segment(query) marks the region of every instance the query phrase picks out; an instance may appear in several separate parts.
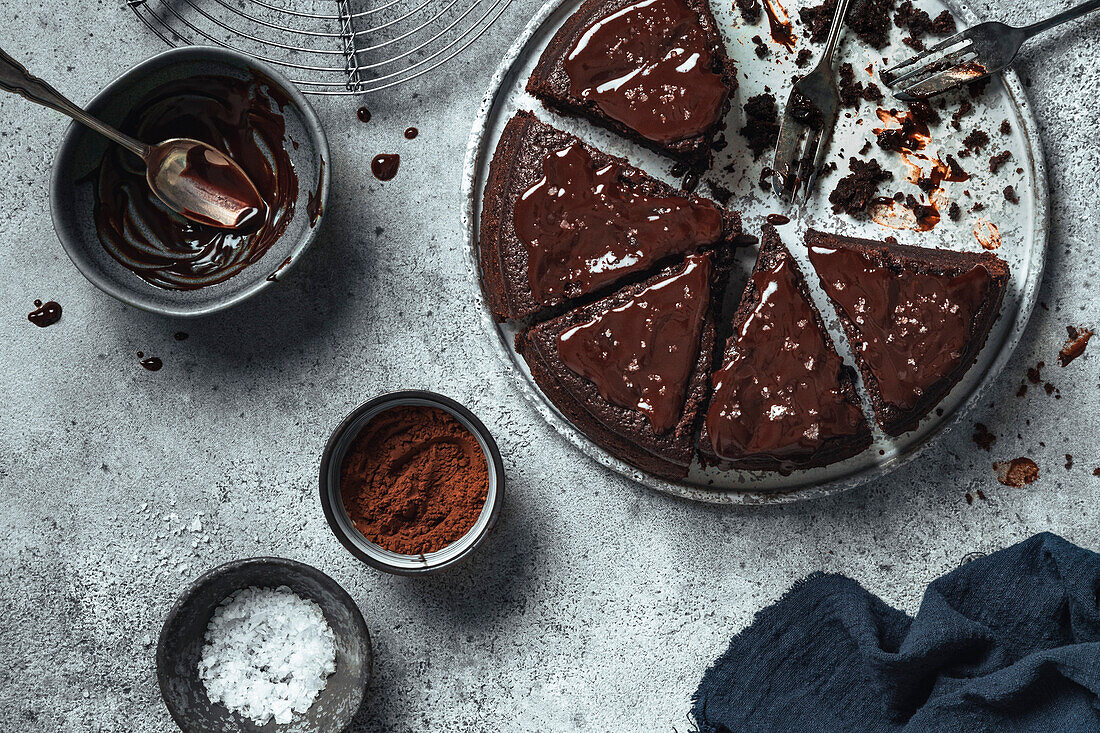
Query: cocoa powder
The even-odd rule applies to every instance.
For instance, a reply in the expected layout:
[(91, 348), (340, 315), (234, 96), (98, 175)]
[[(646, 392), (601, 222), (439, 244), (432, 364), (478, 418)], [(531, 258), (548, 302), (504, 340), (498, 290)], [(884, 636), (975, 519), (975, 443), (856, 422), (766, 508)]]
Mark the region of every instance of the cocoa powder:
[(477, 438), (452, 415), (443, 409), (427, 406), (400, 406), (380, 413), (365, 426), (349, 447), (341, 467), (341, 490), (344, 507), (355, 526), (368, 540), (390, 551), (413, 555), (438, 551), (462, 537), (473, 527), (486, 501), (488, 485), (488, 465)]

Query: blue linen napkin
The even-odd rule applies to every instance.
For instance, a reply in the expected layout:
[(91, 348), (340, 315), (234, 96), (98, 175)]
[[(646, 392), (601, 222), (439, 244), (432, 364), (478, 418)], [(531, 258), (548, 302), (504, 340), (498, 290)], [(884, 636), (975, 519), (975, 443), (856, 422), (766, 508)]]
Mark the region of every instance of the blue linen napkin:
[(796, 584), (779, 602), (759, 612), (750, 626), (733, 638), (729, 648), (705, 674), (694, 697), (692, 715), (701, 733), (884, 731), (966, 733), (984, 732), (1097, 733), (1100, 729), (1100, 555), (1045, 532), (1013, 546), (961, 566), (929, 584), (915, 619), (891, 607), (847, 577), (817, 573)]

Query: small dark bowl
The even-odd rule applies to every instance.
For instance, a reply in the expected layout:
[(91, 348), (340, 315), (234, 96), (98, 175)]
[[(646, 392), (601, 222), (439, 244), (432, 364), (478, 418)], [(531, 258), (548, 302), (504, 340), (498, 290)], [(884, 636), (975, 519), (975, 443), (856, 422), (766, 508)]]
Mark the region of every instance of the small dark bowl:
[[(259, 731), (265, 733), (336, 733), (347, 728), (362, 705), (371, 674), (372, 652), (368, 630), (356, 603), (333, 579), (309, 565), (281, 558), (260, 557), (231, 562), (209, 571), (190, 585), (171, 609), (161, 631), (156, 652), (157, 676), (163, 699), (173, 719), (185, 733), (234, 733)], [(286, 585), (300, 597), (318, 603), (335, 636), (336, 670), (306, 713), (297, 713), (291, 723), (279, 725), (273, 720), (262, 726), (218, 703), (211, 702), (197, 672), (207, 626), (216, 608), (225, 598), (245, 587), (276, 587)]]
[[(150, 312), (177, 317), (202, 316), (230, 307), (269, 287), (291, 269), (314, 240), (324, 218), (330, 184), (329, 146), (323, 129), (309, 102), (283, 75), (269, 65), (230, 49), (210, 46), (193, 46), (167, 50), (126, 71), (85, 105), (88, 112), (117, 127), (140, 98), (165, 83), (198, 75), (221, 75), (251, 80), (259, 72), (290, 101), (282, 110), (288, 137), (299, 145), (286, 147), (300, 184), (294, 214), (283, 234), (259, 260), (224, 282), (188, 291), (171, 290), (151, 285), (114, 259), (100, 241), (94, 219), (95, 181), (92, 175), (107, 148), (114, 143), (75, 122), (68, 128), (54, 162), (50, 190), (51, 206), (55, 230), (68, 256), (89, 282), (121, 301)], [(312, 223), (308, 214), (309, 200), (320, 191), (320, 214)]]
[[(453, 566), (468, 557), (484, 540), (497, 521), (503, 501), (505, 480), (502, 460), (495, 440), (477, 417), (465, 407), (451, 399), (432, 392), (420, 390), (407, 390), (382, 395), (359, 406), (342, 421), (333, 433), (322, 455), (320, 470), (320, 495), (323, 511), (334, 534), (349, 552), (372, 567), (395, 574), (410, 575), (433, 573)], [(418, 555), (409, 555), (392, 552), (366, 539), (356, 528), (346, 512), (341, 495), (340, 472), (344, 457), (352, 441), (375, 416), (391, 408), (408, 405), (426, 405), (440, 408), (451, 414), (477, 438), (488, 465), (489, 484), (485, 504), (475, 524), (467, 534), (439, 551)]]

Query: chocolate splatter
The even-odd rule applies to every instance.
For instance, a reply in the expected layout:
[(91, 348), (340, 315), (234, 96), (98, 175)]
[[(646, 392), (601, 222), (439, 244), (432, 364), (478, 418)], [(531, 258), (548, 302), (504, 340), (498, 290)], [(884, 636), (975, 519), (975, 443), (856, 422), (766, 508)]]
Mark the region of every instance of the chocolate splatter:
[(36, 299), (34, 303), (36, 310), (28, 313), (27, 317), (30, 322), (39, 327), (44, 328), (55, 324), (62, 318), (62, 308), (60, 304), (55, 301), (48, 301), (44, 303), (40, 300)]

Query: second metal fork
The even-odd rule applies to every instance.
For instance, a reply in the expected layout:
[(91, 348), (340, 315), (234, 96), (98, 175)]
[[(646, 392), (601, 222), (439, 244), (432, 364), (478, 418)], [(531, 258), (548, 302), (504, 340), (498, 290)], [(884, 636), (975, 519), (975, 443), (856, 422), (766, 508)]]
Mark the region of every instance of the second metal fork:
[(785, 201), (790, 202), (802, 187), (808, 200), (824, 160), (839, 113), (839, 93), (832, 65), (832, 58), (838, 44), (850, 0), (839, 0), (822, 57), (814, 69), (794, 83), (784, 110), (773, 163), (773, 191)]

